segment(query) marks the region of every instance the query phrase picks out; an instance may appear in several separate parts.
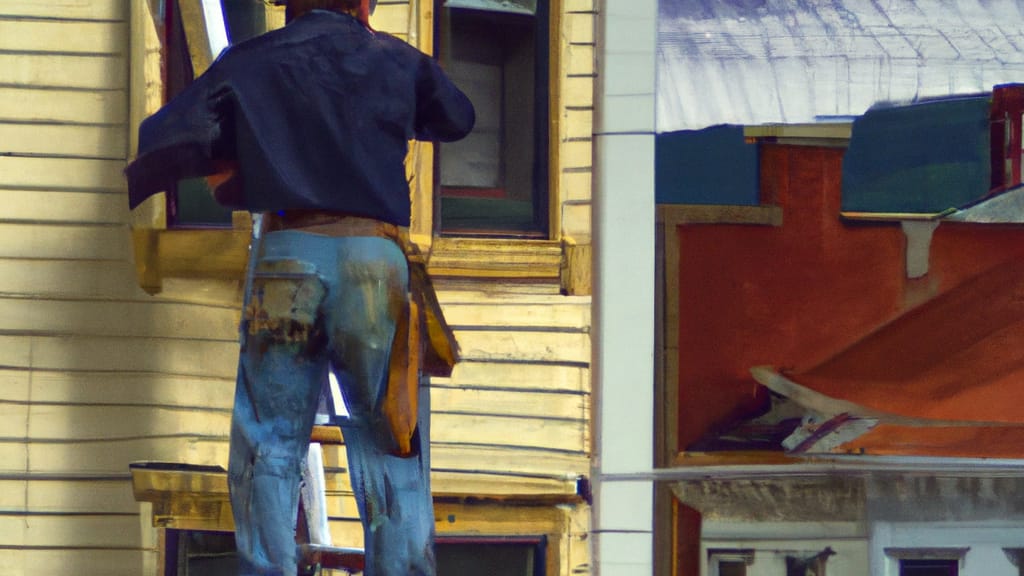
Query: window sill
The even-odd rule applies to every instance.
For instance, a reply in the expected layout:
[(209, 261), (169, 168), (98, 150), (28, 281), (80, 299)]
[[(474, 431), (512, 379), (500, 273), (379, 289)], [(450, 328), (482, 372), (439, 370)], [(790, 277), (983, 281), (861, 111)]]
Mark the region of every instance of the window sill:
[[(251, 222), (246, 213), (236, 213), (234, 227), (230, 229), (165, 229), (137, 228), (133, 230), (137, 274), (140, 286), (151, 294), (163, 292), (166, 279), (213, 280), (240, 280), (244, 275), (251, 232)], [(445, 280), (483, 280), (506, 281), (549, 287), (557, 292), (566, 269), (562, 243), (558, 241), (434, 237), (430, 250), (428, 270), (433, 278)], [(589, 268), (589, 262), (579, 262), (574, 268)]]

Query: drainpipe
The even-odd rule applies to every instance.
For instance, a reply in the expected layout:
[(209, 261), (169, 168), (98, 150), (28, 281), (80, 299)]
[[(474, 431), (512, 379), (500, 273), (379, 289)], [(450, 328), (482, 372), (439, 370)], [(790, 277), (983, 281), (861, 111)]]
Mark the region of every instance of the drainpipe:
[(653, 574), (654, 481), (643, 475), (654, 467), (655, 210), (654, 193), (655, 67), (657, 0), (594, 0), (597, 13), (597, 78), (595, 83), (593, 229), (595, 243), (593, 333), (594, 430), (592, 556), (595, 576), (643, 576)]

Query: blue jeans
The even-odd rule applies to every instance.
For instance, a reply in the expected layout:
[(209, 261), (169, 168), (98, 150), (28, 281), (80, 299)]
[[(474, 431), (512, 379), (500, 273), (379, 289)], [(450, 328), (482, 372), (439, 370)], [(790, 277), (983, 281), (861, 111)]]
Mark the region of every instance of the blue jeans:
[(229, 481), (241, 575), (293, 576), (297, 568), (295, 537), (300, 475), (321, 391), (332, 365), (351, 417), (342, 424), (351, 479), (364, 528), (367, 576), (434, 576), (433, 510), (429, 484), (428, 427), (429, 402), (422, 386), (418, 454), (410, 459), (393, 456), (394, 441), (381, 409), (386, 387), (391, 348), (398, 319), (407, 311), (408, 267), (404, 254), (393, 241), (375, 237), (331, 237), (295, 231), (280, 231), (266, 234), (255, 273), (250, 305), (244, 313), (248, 325), (240, 357), (231, 432)]

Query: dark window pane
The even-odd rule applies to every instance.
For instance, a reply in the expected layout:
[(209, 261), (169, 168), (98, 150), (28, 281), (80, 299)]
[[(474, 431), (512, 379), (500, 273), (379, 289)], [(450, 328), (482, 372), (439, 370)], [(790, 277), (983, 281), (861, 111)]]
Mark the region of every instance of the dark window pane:
[(437, 543), (436, 548), (437, 572), (438, 576), (541, 576), (543, 561), (541, 547), (535, 544), (511, 544), (494, 542), (496, 543), (471, 543), (449, 544)]
[(957, 576), (959, 561), (954, 559), (944, 559), (940, 560), (932, 559), (906, 559), (900, 561), (900, 576)]
[(745, 562), (741, 561), (719, 561), (718, 566), (718, 572), (719, 576), (746, 576), (747, 572), (746, 570), (747, 566)]
[(546, 2), (540, 1), (535, 15), (524, 12), (509, 12), (484, 9), (444, 8), (439, 24), (438, 49), (443, 66), (452, 78), (467, 94), (476, 107), (477, 121), (473, 132), (462, 141), (442, 145), (440, 152), (439, 181), (440, 224), (442, 232), (518, 233), (543, 232), (547, 226), (547, 63)]

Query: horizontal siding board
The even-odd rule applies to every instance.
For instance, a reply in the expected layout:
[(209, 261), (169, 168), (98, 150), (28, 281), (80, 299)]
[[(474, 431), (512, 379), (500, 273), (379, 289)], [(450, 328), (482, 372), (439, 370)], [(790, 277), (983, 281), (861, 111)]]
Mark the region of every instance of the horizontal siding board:
[[(61, 549), (26, 550), (21, 549), (0, 549), (0, 574), (11, 576), (32, 575), (41, 573), (40, 567), (55, 567), (57, 571), (48, 573), (72, 572), (75, 576), (138, 576), (143, 573), (144, 558), (150, 557), (154, 564), (157, 553), (155, 550)], [(69, 567), (74, 569), (62, 570)]]
[[(0, 400), (25, 401), (30, 397), (34, 403), (58, 403), (82, 405), (108, 404), (190, 408), (200, 407), (210, 410), (230, 410), (233, 402), (234, 376), (218, 378), (175, 376), (151, 373), (113, 372), (59, 372), (39, 370), (0, 370)], [(9, 382), (18, 386), (9, 390), (4, 386)], [(27, 382), (31, 372), (31, 392)]]
[(127, 66), (125, 56), (91, 55), (59, 55), (36, 53), (22, 54), (0, 53), (0, 84), (29, 87), (43, 87), (116, 90), (126, 88)]
[(595, 41), (595, 15), (591, 13), (581, 12), (567, 14), (564, 18), (567, 38), (570, 43), (577, 44), (593, 44)]
[(595, 48), (593, 44), (577, 44), (566, 47), (565, 60), (563, 64), (565, 73), (572, 75), (582, 75), (593, 74), (595, 70)]
[(140, 547), (140, 523), (137, 515), (100, 515), (64, 516), (58, 515), (30, 516), (6, 515), (0, 514), (0, 546), (59, 547), (88, 547), (99, 548), (103, 547), (136, 548)]
[(28, 406), (21, 404), (0, 403), (0, 437), (20, 437), (24, 436), (28, 427)]
[(58, 514), (86, 514), (91, 513), (126, 514), (137, 514), (140, 508), (133, 496), (129, 480), (79, 480), (23, 479), (21, 480), (0, 480), (0, 515), (28, 511), (35, 513)]
[[(126, 161), (105, 159), (0, 156), (0, 189), (38, 189), (57, 191), (74, 190), (89, 190), (109, 192), (120, 192), (127, 189), (123, 173)], [(0, 201), (4, 191), (0, 190)]]
[(123, 124), (127, 116), (127, 95), (125, 90), (86, 91), (4, 87), (0, 91), (0, 120), (28, 122), (60, 122), (84, 124)]
[(586, 418), (589, 398), (584, 395), (535, 392), (483, 390), (449, 389), (434, 388), (431, 395), (432, 410), (437, 413), (487, 414), (485, 415), (536, 417), (582, 420)]
[(58, 296), (104, 298), (141, 298), (146, 294), (138, 287), (134, 267), (130, 262), (98, 261), (36, 260), (6, 259), (0, 257), (0, 294), (16, 294), (44, 297)]
[(570, 305), (532, 304), (500, 304), (450, 303), (443, 306), (444, 315), (447, 322), (454, 327), (480, 326), (525, 328), (530, 327), (556, 328), (572, 331), (585, 331), (589, 329), (590, 321), (590, 312), (589, 305), (583, 303)]
[(138, 514), (139, 506), (132, 493), (130, 482), (126, 480), (35, 480), (26, 482), (27, 488), (15, 488), (27, 493), (28, 509), (35, 512), (72, 514), (101, 512), (123, 514)]
[(48, 155), (114, 159), (124, 159), (127, 155), (127, 129), (124, 125), (102, 126), (90, 125), (14, 124), (0, 122), (0, 152), (29, 155)]
[(27, 370), (10, 370), (4, 369), (0, 371), (0, 401), (13, 402), (25, 402), (31, 397), (32, 377), (32, 373)]
[(504, 497), (513, 496), (569, 495), (575, 493), (575, 479), (530, 478), (509, 476), (503, 474), (442, 472), (432, 474), (432, 492), (436, 495), (464, 495)]
[(566, 201), (590, 201), (592, 198), (592, 174), (590, 171), (580, 172), (571, 172), (563, 172), (560, 176), (562, 193)]
[(160, 303), (36, 300), (0, 297), (0, 326), (3, 330), (70, 335), (126, 336), (157, 337), (172, 335), (176, 338), (190, 338), (233, 342), (237, 340), (239, 313), (236, 309), (174, 303)]
[(564, 105), (568, 107), (592, 107), (594, 104), (594, 78), (589, 76), (575, 76), (562, 79), (562, 100)]
[(589, 390), (589, 371), (584, 368), (575, 366), (530, 364), (514, 364), (463, 361), (456, 365), (450, 378), (432, 378), (431, 383), (438, 386), (457, 386), (483, 389), (494, 388), (502, 389), (511, 388), (574, 392), (582, 393)]
[(535, 477), (556, 477), (589, 473), (589, 460), (585, 454), (566, 454), (496, 446), (454, 446), (443, 444), (438, 444), (431, 447), (431, 464), (434, 469), (454, 471), (502, 471), (508, 474)]
[(508, 446), (529, 447), (567, 452), (584, 452), (587, 446), (586, 431), (589, 425), (585, 422), (577, 421), (547, 420), (536, 418), (510, 418), (503, 422), (496, 422), (497, 418), (492, 416), (445, 414), (433, 414), (431, 422), (431, 436), (433, 441), (454, 444)]
[[(228, 458), (228, 438), (205, 438), (184, 436), (171, 438), (151, 438), (127, 440), (112, 440), (100, 442), (83, 442), (69, 439), (65, 442), (36, 442), (29, 445), (28, 472), (33, 474), (128, 475), (129, 463), (144, 461), (176, 462), (199, 465), (213, 465), (226, 467)], [(0, 455), (4, 454), (7, 446), (19, 444), (8, 442), (0, 442)], [(8, 462), (0, 460), (0, 469), (7, 471)], [(25, 472), (23, 464), (19, 472)]]
[(0, 223), (0, 258), (69, 259), (112, 260), (128, 260), (132, 254), (131, 240), (127, 226), (89, 226), (57, 224), (40, 224)]
[(205, 341), (122, 337), (79, 337), (0, 335), (0, 365), (12, 368), (32, 368), (48, 370), (81, 371), (110, 371), (149, 372), (226, 378), (234, 377), (238, 355), (238, 342)]
[(463, 359), (473, 361), (551, 362), (590, 363), (590, 339), (589, 334), (516, 331), (484, 330), (456, 330), (455, 334)]
[(79, 192), (51, 192), (35, 190), (5, 190), (0, 193), (4, 206), (0, 214), (3, 220), (16, 221), (78, 223), (121, 224), (128, 222), (129, 214), (126, 198), (118, 194)]
[(56, 18), (102, 20), (127, 20), (128, 1), (124, 0), (0, 0), (0, 16), (23, 16)]
[(563, 122), (565, 138), (592, 138), (594, 132), (593, 127), (593, 118), (594, 114), (592, 109), (573, 109), (564, 111), (565, 119)]
[[(65, 53), (122, 54), (126, 52), (127, 25), (121, 22), (74, 21), (14, 19), (10, 20), (0, 19), (0, 50), (9, 51), (49, 51)], [(3, 10), (1, 1), (0, 10)]]
[(77, 441), (104, 440), (113, 440), (184, 434), (206, 437), (227, 437), (229, 433), (231, 413), (227, 411), (190, 410), (147, 407), (32, 405), (29, 411), (29, 436), (33, 441), (73, 439)]

